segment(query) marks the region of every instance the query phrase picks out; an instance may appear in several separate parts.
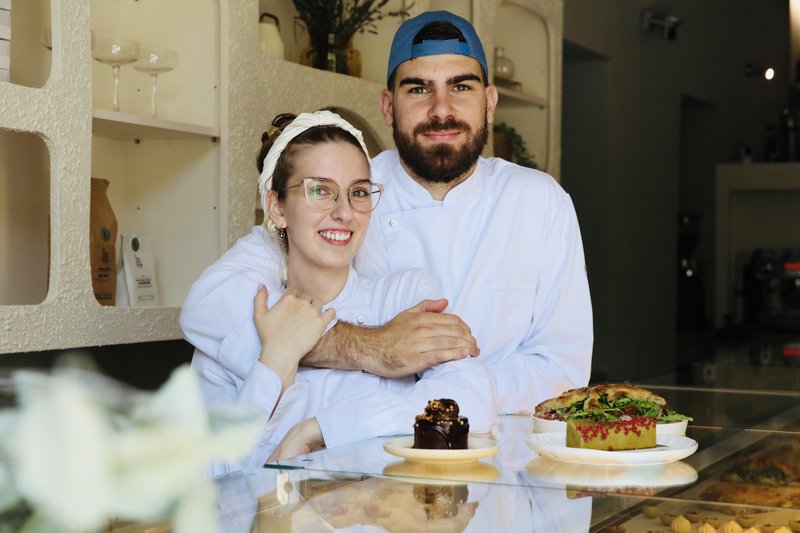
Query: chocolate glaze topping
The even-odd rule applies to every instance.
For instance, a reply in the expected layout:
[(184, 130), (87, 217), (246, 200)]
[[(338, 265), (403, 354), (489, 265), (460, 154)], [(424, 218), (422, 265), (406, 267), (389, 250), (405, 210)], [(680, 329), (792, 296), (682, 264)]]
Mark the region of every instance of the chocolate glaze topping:
[(450, 399), (439, 399), (430, 401), (424, 410), (423, 414), (417, 416), (414, 426), (414, 448), (435, 449), (467, 449), (468, 442), (469, 423), (467, 418), (459, 415), (459, 408), (456, 402)]

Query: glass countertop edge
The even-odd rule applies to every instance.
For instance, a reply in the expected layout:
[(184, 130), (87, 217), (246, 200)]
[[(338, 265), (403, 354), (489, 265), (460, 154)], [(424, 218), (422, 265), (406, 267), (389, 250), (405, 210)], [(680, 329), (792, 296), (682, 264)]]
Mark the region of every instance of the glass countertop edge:
[[(387, 466), (396, 463), (400, 459), (384, 452), (382, 444), (391, 437), (373, 439), (336, 448), (325, 449), (266, 466), (272, 469), (304, 469), (310, 472), (334, 473), (348, 475), (362, 475), (387, 477), (384, 471)], [(796, 433), (775, 431), (774, 427), (780, 427), (800, 418), (800, 405), (770, 418), (751, 428), (724, 428), (713, 426), (689, 426), (689, 435), (694, 437), (700, 445), (696, 453), (682, 460), (697, 470), (701, 477), (705, 470), (719, 463), (744, 448), (774, 433)], [(503, 415), (500, 420), (507, 423), (512, 420), (514, 426), (505, 436), (503, 431), (493, 433), (492, 437), (500, 443), (500, 451), (497, 456), (478, 460), (498, 469), (500, 473), (495, 480), (478, 480), (468, 477), (458, 480), (467, 483), (485, 483), (501, 485), (530, 486), (530, 480), (520, 480), (520, 475), (525, 473), (525, 466), (538, 455), (525, 443), (525, 435), (533, 429), (528, 427), (530, 415)], [(419, 476), (419, 481), (429, 480), (438, 482), (446, 480), (434, 476)], [(704, 432), (705, 436), (691, 435)], [(455, 481), (451, 476), (445, 479)]]

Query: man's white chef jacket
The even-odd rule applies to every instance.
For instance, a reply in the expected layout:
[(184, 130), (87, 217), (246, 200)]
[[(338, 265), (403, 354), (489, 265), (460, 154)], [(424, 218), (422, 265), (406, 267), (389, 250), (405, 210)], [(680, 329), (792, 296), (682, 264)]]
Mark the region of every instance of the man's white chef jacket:
[(482, 352), (478, 359), (490, 368), (497, 382), (498, 413), (532, 410), (537, 403), (574, 387), (587, 385), (590, 373), (593, 336), (591, 304), (585, 261), (577, 218), (570, 197), (551, 176), (496, 158), (479, 158), (475, 172), (465, 181), (448, 192), (443, 201), (433, 200), (428, 192), (402, 169), (396, 149), (380, 153), (371, 163), (372, 179), (386, 186), (355, 265), (361, 275), (372, 276), (408, 268), (420, 267), (430, 272), (449, 300), (450, 309), (468, 324)]
[[(357, 259), (356, 270), (369, 277), (411, 267), (421, 267), (430, 272), (449, 300), (451, 312), (458, 314), (470, 327), (482, 351), (477, 360), (492, 372), (496, 413), (509, 413), (532, 409), (539, 402), (571, 388), (588, 384), (591, 364), (592, 314), (584, 256), (576, 214), (569, 196), (551, 176), (495, 158), (480, 158), (473, 175), (447, 193), (444, 201), (436, 201), (401, 168), (396, 150), (385, 151), (372, 161), (372, 180), (385, 184), (385, 190), (373, 215), (367, 236)], [(239, 353), (249, 353), (254, 361), (261, 348), (252, 320), (252, 299), (261, 282), (273, 293), (282, 285), (280, 271), (281, 257), (278, 245), (258, 226), (204, 272), (190, 290), (181, 312), (181, 326), (188, 341), (203, 353), (243, 376), (250, 368), (241, 368)], [(447, 389), (428, 398), (448, 397)]]

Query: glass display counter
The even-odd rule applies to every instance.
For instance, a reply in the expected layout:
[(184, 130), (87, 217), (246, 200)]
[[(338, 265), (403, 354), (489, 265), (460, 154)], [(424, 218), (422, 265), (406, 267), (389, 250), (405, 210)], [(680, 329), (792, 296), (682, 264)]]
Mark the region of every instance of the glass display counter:
[[(384, 437), (324, 450), (250, 472), (233, 474), (218, 480), (221, 531), (523, 531), (579, 532), (584, 531), (646, 532), (653, 531), (744, 531), (753, 524), (763, 530), (800, 531), (800, 392), (762, 392), (675, 388), (660, 392), (670, 403), (693, 417), (685, 436), (698, 444), (697, 451), (682, 460), (638, 466), (607, 466), (590, 462), (572, 463), (539, 456), (530, 446), (533, 424), (531, 415), (503, 415), (491, 433), (477, 436), (498, 441), (497, 454), (467, 463), (447, 464), (438, 460), (416, 464), (384, 451)], [(133, 526), (117, 524), (112, 531), (134, 531)]]

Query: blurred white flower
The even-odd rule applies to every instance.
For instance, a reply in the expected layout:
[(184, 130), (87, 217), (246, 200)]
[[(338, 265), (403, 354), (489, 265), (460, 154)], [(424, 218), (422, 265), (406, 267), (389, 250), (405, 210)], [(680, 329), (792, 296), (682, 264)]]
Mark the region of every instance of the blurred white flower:
[(17, 484), (22, 495), (37, 511), (82, 529), (90, 530), (100, 527), (111, 509), (111, 500), (113, 493), (110, 440), (111, 429), (104, 411), (88, 389), (67, 375), (46, 375), (21, 370), (15, 377), (20, 405), (18, 425), (11, 438), (11, 456)]
[[(8, 447), (9, 443), (7, 438), (0, 438), (0, 513), (14, 506), (20, 501), (21, 497), (18, 490), (9, 464), (8, 457), (9, 452)], [(8, 436), (12, 435), (18, 418), (17, 412), (12, 411), (0, 412), (0, 435)]]
[(187, 365), (175, 370), (166, 384), (153, 395), (131, 391), (99, 375), (80, 371), (55, 371), (50, 374), (19, 370), (14, 377), (19, 407), (14, 410), (0, 412), (0, 430), (11, 437), (0, 448), (0, 511), (14, 505), (22, 497), (35, 511), (25, 528), (34, 531), (56, 527), (89, 531), (98, 529), (113, 518), (142, 521), (171, 516), (175, 533), (217, 531), (214, 484), (206, 477), (206, 468), (211, 461), (235, 459), (251, 448), (263, 425), (257, 410), (235, 405), (210, 414), (206, 412), (195, 376)]

